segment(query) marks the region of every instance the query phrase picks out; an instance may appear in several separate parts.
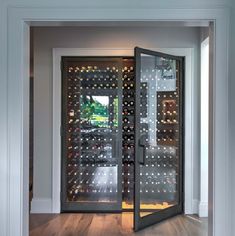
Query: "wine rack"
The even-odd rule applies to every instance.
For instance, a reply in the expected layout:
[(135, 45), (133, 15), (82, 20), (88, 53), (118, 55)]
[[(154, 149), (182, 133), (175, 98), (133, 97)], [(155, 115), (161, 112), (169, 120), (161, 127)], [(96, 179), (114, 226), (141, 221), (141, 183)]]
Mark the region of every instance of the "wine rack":
[(179, 177), (181, 165), (181, 132), (180, 128), (181, 116), (180, 84), (179, 77), (179, 65), (177, 61), (171, 59), (144, 57), (142, 63), (140, 81), (140, 136), (141, 142), (144, 146), (145, 162), (140, 167), (140, 209), (143, 210), (149, 209), (156, 210), (167, 208), (178, 203), (179, 199), (180, 179)]
[[(63, 130), (62, 141), (63, 145), (62, 154), (63, 169), (62, 184), (62, 211), (82, 211), (88, 209), (96, 211), (99, 204), (106, 204), (110, 206), (103, 205), (103, 210), (133, 210), (134, 186), (135, 139), (136, 132), (135, 121), (135, 65), (133, 57), (103, 58), (96, 57), (90, 58), (75, 57), (77, 58), (65, 58), (63, 63), (62, 106), (62, 124)], [(180, 102), (180, 84), (178, 79), (173, 80), (169, 71), (172, 67), (172, 61), (163, 61), (153, 70), (143, 67), (141, 71), (142, 75), (140, 89), (140, 135), (144, 142), (153, 144), (145, 147), (146, 163), (140, 169), (140, 185), (141, 209), (149, 210), (154, 209), (158, 210), (172, 204), (177, 195), (181, 138), (180, 122), (181, 117)], [(177, 63), (174, 68), (176, 72), (175, 79), (179, 77), (179, 67)], [(156, 73), (160, 74), (156, 82)]]
[(120, 125), (121, 117), (119, 113), (121, 97), (121, 68), (120, 59), (83, 58), (77, 59), (74, 58), (64, 59), (63, 70), (63, 110), (62, 119), (64, 134), (62, 137), (63, 147), (63, 175), (62, 182), (64, 189), (63, 201), (62, 207), (67, 211), (71, 205), (73, 210), (84, 210), (89, 209), (89, 204), (97, 203), (108, 204), (106, 209), (110, 209), (110, 205), (114, 205), (113, 210), (118, 209), (118, 203), (121, 199), (120, 192), (121, 190), (118, 183), (119, 173), (121, 163), (120, 159), (119, 142), (121, 131)]
[(135, 79), (134, 62), (133, 58), (123, 59), (122, 76), (122, 94), (123, 99), (122, 106), (122, 115), (123, 119), (122, 126), (122, 159), (122, 199), (123, 203), (122, 205), (123, 209), (127, 210), (133, 208), (134, 186), (134, 157), (135, 159), (134, 153), (135, 131), (134, 123), (135, 107)]

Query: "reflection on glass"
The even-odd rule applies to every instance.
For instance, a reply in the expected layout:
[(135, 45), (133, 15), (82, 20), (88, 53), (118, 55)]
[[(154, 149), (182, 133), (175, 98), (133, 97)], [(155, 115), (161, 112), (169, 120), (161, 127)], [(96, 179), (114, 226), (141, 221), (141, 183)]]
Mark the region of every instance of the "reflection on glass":
[(68, 68), (67, 88), (67, 131), (66, 135), (67, 145), (67, 201), (92, 202), (92, 201), (107, 202), (117, 202), (118, 170), (118, 156), (117, 152), (118, 138), (118, 70), (114, 62), (103, 63), (102, 61), (93, 63), (84, 61), (78, 62)]
[(140, 99), (140, 145), (141, 155), (145, 155), (145, 161), (140, 167), (140, 216), (142, 217), (157, 211), (168, 208), (178, 203), (179, 200), (177, 191), (179, 182), (178, 179), (179, 153), (179, 101), (178, 96), (179, 92), (177, 74), (178, 76), (177, 66), (177, 62), (174, 60), (142, 54), (141, 59), (141, 76)]

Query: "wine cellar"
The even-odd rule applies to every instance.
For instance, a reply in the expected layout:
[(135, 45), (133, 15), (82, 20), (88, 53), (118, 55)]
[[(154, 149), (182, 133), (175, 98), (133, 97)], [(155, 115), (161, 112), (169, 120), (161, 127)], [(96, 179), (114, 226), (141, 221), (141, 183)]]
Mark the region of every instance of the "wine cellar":
[[(140, 71), (141, 79), (138, 90), (140, 96), (136, 96), (136, 62), (134, 57), (62, 57), (62, 128), (61, 132), (62, 150), (62, 183), (61, 212), (106, 212), (133, 211), (134, 206), (135, 156), (136, 132), (138, 132), (138, 138), (139, 149), (145, 157), (140, 168), (139, 182), (140, 186), (140, 209), (145, 216), (149, 212), (157, 211), (179, 204), (182, 185), (182, 109), (181, 105), (182, 97), (181, 64), (176, 60), (161, 58), (154, 62), (156, 66), (152, 70), (152, 58), (144, 58)], [(137, 115), (139, 120), (139, 125), (135, 128)], [(136, 100), (140, 102), (136, 109)]]

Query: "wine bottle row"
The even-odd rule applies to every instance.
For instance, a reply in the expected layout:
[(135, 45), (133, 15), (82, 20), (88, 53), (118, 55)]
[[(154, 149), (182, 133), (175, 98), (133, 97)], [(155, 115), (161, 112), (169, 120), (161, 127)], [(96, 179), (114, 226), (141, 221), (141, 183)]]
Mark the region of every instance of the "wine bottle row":
[(134, 68), (130, 66), (130, 69), (124, 65), (124, 69), (126, 67), (126, 69), (122, 70), (123, 72), (122, 80), (123, 84), (122, 89), (123, 89), (123, 93), (122, 99), (123, 97), (122, 109), (123, 123), (122, 121), (123, 140), (122, 147), (123, 145), (122, 154), (122, 160), (123, 164), (122, 169), (122, 183), (123, 189), (122, 193), (124, 202), (133, 202), (134, 190), (134, 151), (135, 129), (134, 125), (135, 105), (134, 101), (135, 97), (135, 85)]

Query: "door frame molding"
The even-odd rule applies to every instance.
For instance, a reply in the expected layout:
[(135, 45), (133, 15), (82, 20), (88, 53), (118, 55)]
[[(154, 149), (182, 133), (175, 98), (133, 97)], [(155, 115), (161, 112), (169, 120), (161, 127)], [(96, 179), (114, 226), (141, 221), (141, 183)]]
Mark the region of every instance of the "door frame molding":
[[(61, 57), (66, 56), (134, 56), (134, 49), (126, 48), (72, 48), (53, 48), (53, 144), (52, 179), (52, 205), (51, 212), (48, 208), (49, 213), (60, 213), (61, 205), (61, 162), (61, 138), (60, 134), (61, 118), (61, 83), (62, 79), (61, 70)], [(186, 178), (184, 178), (184, 210), (185, 214), (196, 214), (194, 205), (195, 199), (193, 199), (193, 193), (195, 186), (193, 163), (195, 156), (194, 151), (196, 148), (193, 137), (195, 122), (194, 116), (196, 107), (195, 108), (194, 102), (195, 96), (193, 96), (194, 92), (193, 84), (195, 80), (193, 72), (194, 68), (194, 48), (148, 48), (151, 50), (157, 51), (174, 55), (185, 57), (185, 78), (184, 76), (185, 86), (184, 96), (185, 112), (185, 125), (184, 150), (184, 171)], [(33, 205), (33, 209), (37, 209), (39, 208)]]
[(134, 8), (93, 8), (86, 6), (73, 7), (70, 3), (67, 7), (58, 7), (51, 5), (44, 6), (33, 3), (20, 5), (16, 3), (2, 4), (3, 19), (0, 23), (1, 32), (6, 33), (0, 47), (0, 51), (5, 54), (1, 57), (4, 61), (1, 66), (3, 76), (1, 80), (3, 85), (0, 90), (4, 97), (2, 101), (3, 112), (1, 114), (3, 131), (0, 136), (3, 141), (2, 157), (0, 161), (0, 166), (6, 167), (1, 175), (3, 188), (0, 200), (3, 204), (3, 217), (0, 222), (2, 231), (11, 236), (27, 236), (29, 232), (29, 205), (28, 201), (29, 165), (29, 107), (28, 103), (29, 99), (29, 28), (34, 22), (39, 26), (50, 25), (50, 22), (81, 21), (117, 21), (170, 21), (174, 22), (178, 20), (188, 22), (197, 21), (199, 27), (201, 22), (207, 21), (213, 23), (212, 32), (215, 41), (211, 48), (213, 56), (210, 67), (209, 104), (210, 117), (209, 134), (209, 207), (208, 232), (209, 236), (232, 235), (232, 219), (231, 200), (232, 183), (231, 176), (232, 170), (229, 152), (229, 107), (230, 103), (228, 90), (229, 86), (229, 47), (230, 9), (223, 7), (214, 8), (212, 3), (211, 7), (181, 8), (174, 6), (163, 8), (152, 7), (147, 5), (141, 9), (139, 4)]

